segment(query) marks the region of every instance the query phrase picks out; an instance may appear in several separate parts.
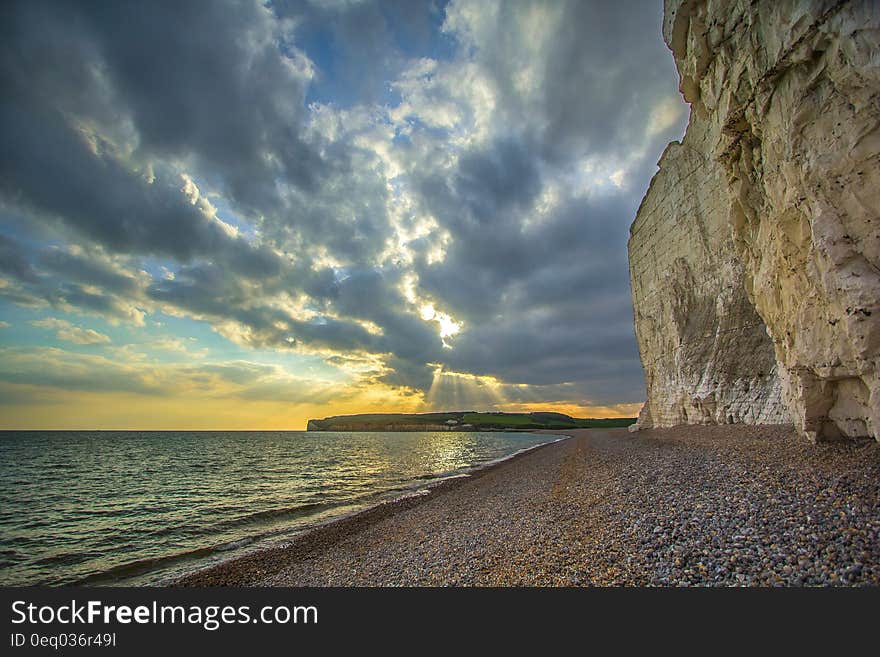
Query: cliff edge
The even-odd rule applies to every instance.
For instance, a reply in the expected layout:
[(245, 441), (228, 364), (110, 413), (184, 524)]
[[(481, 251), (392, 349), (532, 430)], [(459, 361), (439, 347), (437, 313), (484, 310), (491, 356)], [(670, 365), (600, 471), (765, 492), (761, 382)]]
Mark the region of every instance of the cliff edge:
[(692, 107), (686, 137), (667, 148), (631, 228), (629, 249), (636, 332), (649, 394), (638, 427), (704, 423), (792, 423), (810, 441), (848, 436), (880, 438), (880, 4), (875, 0), (782, 0), (775, 2), (736, 0), (665, 0), (663, 33), (678, 66), (681, 92)]

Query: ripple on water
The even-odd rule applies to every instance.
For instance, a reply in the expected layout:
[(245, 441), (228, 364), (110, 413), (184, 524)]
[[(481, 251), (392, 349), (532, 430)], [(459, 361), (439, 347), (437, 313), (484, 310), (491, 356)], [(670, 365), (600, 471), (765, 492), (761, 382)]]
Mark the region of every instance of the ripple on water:
[(288, 538), (306, 527), (391, 497), (414, 492), (442, 477), (453, 476), (553, 438), (534, 434), (429, 432), (419, 433), (193, 432), (0, 432), (0, 584), (150, 582), (174, 572), (204, 564), (204, 560)]

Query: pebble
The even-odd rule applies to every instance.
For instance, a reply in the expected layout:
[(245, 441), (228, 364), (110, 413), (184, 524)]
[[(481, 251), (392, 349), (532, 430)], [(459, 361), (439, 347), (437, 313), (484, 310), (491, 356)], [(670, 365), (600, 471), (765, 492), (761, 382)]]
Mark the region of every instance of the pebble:
[(873, 441), (811, 445), (798, 438), (790, 427), (725, 425), (718, 427), (685, 427), (629, 433), (624, 430), (577, 430), (573, 439), (551, 444), (440, 487), (428, 495), (404, 500), (320, 528), (284, 547), (260, 552), (214, 566), (179, 580), (176, 585), (325, 586), (622, 586), (877, 586), (880, 582), (880, 447)]

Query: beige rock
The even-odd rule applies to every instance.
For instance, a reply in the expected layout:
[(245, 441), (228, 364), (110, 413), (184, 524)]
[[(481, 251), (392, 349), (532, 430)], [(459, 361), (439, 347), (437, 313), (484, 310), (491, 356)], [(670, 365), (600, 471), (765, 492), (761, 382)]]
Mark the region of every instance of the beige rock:
[(880, 435), (880, 5), (876, 0), (824, 1), (666, 0), (663, 30), (681, 75), (681, 90), (692, 109), (686, 138), (668, 147), (631, 229), (630, 262), (637, 334), (649, 392), (639, 426), (713, 422), (769, 423), (790, 420), (808, 439)]

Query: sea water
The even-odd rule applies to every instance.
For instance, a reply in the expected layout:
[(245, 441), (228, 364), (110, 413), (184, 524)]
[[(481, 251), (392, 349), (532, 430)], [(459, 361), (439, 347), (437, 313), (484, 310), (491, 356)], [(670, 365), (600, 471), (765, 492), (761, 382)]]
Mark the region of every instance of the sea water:
[(122, 584), (127, 585), (159, 584), (206, 565), (256, 549), (284, 544), (315, 525), (403, 496), (422, 494), (442, 479), (466, 475), (474, 469), (543, 443), (556, 440), (558, 436), (505, 432), (95, 432), (6, 432), (0, 432), (0, 585)]

